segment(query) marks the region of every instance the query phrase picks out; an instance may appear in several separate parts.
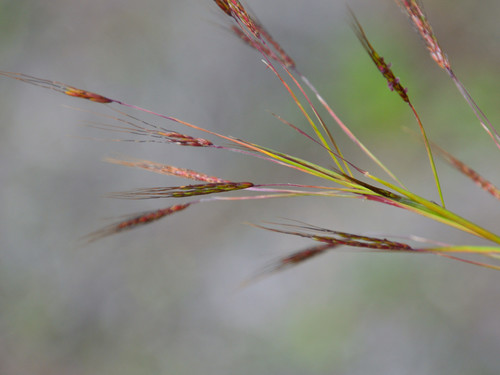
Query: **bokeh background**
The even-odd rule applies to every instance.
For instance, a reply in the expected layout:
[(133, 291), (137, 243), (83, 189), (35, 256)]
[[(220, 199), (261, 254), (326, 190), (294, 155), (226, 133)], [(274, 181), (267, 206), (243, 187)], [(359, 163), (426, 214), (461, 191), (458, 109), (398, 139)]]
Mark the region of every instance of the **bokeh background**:
[[(114, 135), (80, 125), (109, 121), (98, 114), (109, 113), (104, 106), (77, 100), (3, 77), (0, 82), (0, 374), (5, 375), (34, 374), (178, 374), (498, 374), (500, 370), (500, 273), (434, 256), (362, 253), (345, 248), (240, 289), (239, 284), (274, 259), (310, 245), (308, 241), (255, 229), (243, 223), (290, 218), (345, 232), (406, 235), (412, 234), (458, 244), (481, 243), (471, 237), (401, 211), (361, 202), (312, 198), (199, 205), (146, 227), (82, 246), (79, 238), (125, 214), (167, 206), (171, 201), (123, 201), (104, 198), (105, 193), (142, 187), (181, 185), (184, 181), (102, 162), (103, 156), (126, 155), (194, 169), (236, 181), (277, 182), (315, 182), (292, 171), (238, 155), (159, 144), (98, 141), (86, 138), (108, 138)], [(307, 126), (279, 83), (260, 61), (258, 54), (245, 46), (226, 30), (230, 20), (209, 0), (162, 1), (158, 0), (0, 0), (0, 69), (21, 72), (74, 85), (198, 124), (207, 128), (328, 164), (323, 151), (274, 120), (271, 111), (300, 126)], [(417, 129), (407, 108), (387, 87), (350, 29), (344, 0), (247, 0), (252, 9), (352, 130), (415, 191), (438, 201), (422, 144), (401, 130), (404, 126)], [(498, 184), (498, 153), (452, 84), (428, 56), (420, 40), (392, 0), (349, 1), (377, 50), (390, 62), (411, 95), (431, 138)], [(500, 50), (499, 3), (495, 1), (436, 0), (425, 4), (433, 26), (457, 73), (494, 123), (499, 124)], [(440, 161), (439, 167), (448, 207), (498, 232), (498, 203)], [(337, 135), (350, 159), (364, 168), (374, 168), (342, 134)], [(161, 124), (181, 131), (175, 124)], [(149, 122), (158, 120), (138, 114)]]

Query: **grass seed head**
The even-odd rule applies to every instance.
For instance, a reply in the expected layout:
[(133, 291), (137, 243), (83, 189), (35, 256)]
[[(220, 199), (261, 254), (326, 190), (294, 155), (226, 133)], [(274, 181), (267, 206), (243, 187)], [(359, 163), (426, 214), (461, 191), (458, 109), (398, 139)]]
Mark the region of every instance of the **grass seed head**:
[[(295, 68), (295, 61), (285, 52), (278, 42), (276, 42), (263, 26), (248, 12), (238, 0), (215, 0), (216, 4), (228, 15), (232, 17), (237, 22), (238, 26), (233, 26), (232, 31), (242, 40), (253, 48), (258, 50), (265, 55), (279, 62), (288, 68)], [(256, 39), (252, 39), (248, 33), (239, 28), (244, 25), (250, 33)], [(274, 48), (275, 52), (265, 44), (267, 43)]]
[(75, 88), (70, 86), (68, 86), (64, 92), (64, 94), (70, 96), (84, 99), (99, 103), (110, 103), (114, 101), (110, 99), (98, 94), (84, 90)]
[(283, 271), (290, 268), (303, 263), (304, 262), (337, 247), (337, 245), (327, 244), (322, 244), (320, 245), (315, 245), (299, 251), (297, 251), (285, 257), (283, 257), (271, 263), (262, 269), (257, 272), (254, 276), (242, 283), (242, 287), (262, 278), (278, 272)]
[[(260, 228), (279, 233), (293, 235), (336, 246), (346, 246), (371, 249), (376, 250), (405, 251), (411, 251), (416, 250), (407, 244), (399, 242), (388, 240), (384, 238), (380, 238), (365, 236), (343, 232), (331, 230), (319, 227), (306, 225), (299, 225), (281, 224), (281, 226), (295, 228), (299, 229), (299, 231), (286, 230), (256, 225), (255, 226)], [(313, 232), (326, 233), (328, 235), (320, 234), (316, 234)]]
[(202, 138), (196, 138), (186, 135), (175, 132), (171, 132), (157, 131), (156, 134), (160, 136), (164, 137), (173, 143), (183, 146), (199, 147), (203, 147), (212, 146), (213, 144), (212, 142), (206, 139)]
[(174, 205), (166, 208), (134, 215), (123, 221), (107, 226), (84, 237), (87, 242), (92, 242), (117, 233), (135, 228), (139, 226), (145, 225), (169, 215), (176, 213), (185, 209), (190, 206), (193, 202), (189, 203)]
[[(231, 15), (237, 22), (243, 24), (250, 32), (255, 38), (260, 38), (261, 27), (260, 27), (259, 23), (255, 21), (245, 9), (241, 3), (237, 0), (227, 0), (222, 2), (224, 2), (224, 6), (228, 4)], [(225, 8), (221, 7), (223, 10)]]
[(222, 183), (215, 183), (191, 185), (168, 187), (164, 187), (146, 188), (129, 191), (113, 193), (108, 196), (113, 198), (128, 199), (146, 199), (169, 198), (183, 198), (195, 196), (214, 194), (246, 189), (255, 186), (249, 182), (224, 182)]
[(227, 0), (214, 0), (216, 4), (220, 7), (222, 11), (224, 11), (227, 15), (232, 16), (231, 10), (230, 8)]
[(370, 56), (373, 62), (374, 62), (378, 69), (387, 80), (389, 89), (398, 93), (399, 96), (407, 103), (409, 103), (409, 98), (407, 94), (407, 88), (403, 87), (400, 82), (399, 78), (397, 78), (391, 69), (391, 64), (385, 62), (384, 58), (379, 55), (373, 47), (369, 41), (364, 31), (359, 22), (352, 11), (349, 9), (352, 20), (352, 26), (357, 36), (364, 48)]
[(115, 164), (127, 166), (140, 168), (160, 174), (168, 175), (210, 183), (227, 183), (228, 181), (196, 171), (190, 169), (180, 168), (151, 161), (139, 159), (134, 159), (124, 160), (112, 158), (106, 158), (105, 161)]
[(421, 6), (416, 0), (395, 0), (408, 15), (411, 21), (424, 41), (432, 59), (443, 69), (447, 70), (451, 70), (451, 66), (447, 57), (440, 48), (437, 38)]
[(0, 75), (12, 78), (17, 80), (37, 86), (53, 90), (70, 96), (84, 99), (99, 103), (109, 103), (114, 102), (114, 100), (98, 94), (84, 90), (73, 87), (60, 82), (43, 79), (32, 76), (26, 74), (2, 71), (0, 71)]
[(237, 26), (233, 25), (231, 28), (234, 33), (245, 43), (251, 47), (259, 51), (265, 55), (278, 62), (286, 67), (291, 69), (295, 68), (295, 62), (284, 50), (272, 37), (263, 27), (260, 27), (262, 37), (277, 51), (275, 52), (265, 44), (259, 40), (253, 39), (249, 37), (241, 30)]

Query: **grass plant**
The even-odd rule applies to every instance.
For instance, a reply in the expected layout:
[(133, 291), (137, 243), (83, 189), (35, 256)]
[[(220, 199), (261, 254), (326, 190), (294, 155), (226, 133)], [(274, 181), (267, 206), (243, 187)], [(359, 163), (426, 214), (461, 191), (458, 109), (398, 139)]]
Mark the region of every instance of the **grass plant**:
[[(91, 242), (159, 220), (195, 205), (218, 201), (235, 201), (314, 196), (323, 198), (347, 198), (365, 200), (406, 210), (480, 238), (489, 244), (482, 246), (444, 243), (409, 235), (406, 242), (396, 241), (381, 237), (342, 232), (299, 222), (254, 224), (255, 227), (283, 234), (303, 237), (319, 243), (280, 259), (258, 274), (260, 276), (294, 266), (323, 253), (342, 246), (376, 251), (432, 254), (500, 271), (500, 264), (496, 263), (500, 256), (500, 236), (478, 224), (458, 215), (445, 204), (447, 194), (442, 188), (434, 157), (439, 157), (495, 198), (500, 200), (500, 190), (464, 163), (429, 140), (424, 125), (405, 88), (390, 66), (376, 50), (353, 11), (349, 10), (353, 30), (376, 67), (385, 79), (390, 90), (395, 92), (408, 106), (413, 115), (429, 160), (429, 164), (440, 199), (438, 203), (417, 194), (402, 183), (403, 178), (394, 174), (387, 165), (378, 159), (340, 118), (314, 86), (299, 69), (293, 59), (270, 34), (251, 12), (238, 0), (215, 0), (215, 5), (227, 16), (231, 31), (246, 44), (257, 51), (266, 67), (275, 75), (303, 116), (310, 128), (305, 130), (277, 116), (285, 126), (303, 136), (305, 142), (311, 142), (328, 154), (334, 165), (328, 167), (273, 149), (212, 131), (174, 117), (158, 113), (111, 97), (80, 89), (60, 82), (39, 78), (26, 74), (1, 71), (0, 75), (109, 107), (115, 114), (105, 117), (114, 122), (94, 124), (94, 127), (124, 135), (124, 141), (133, 137), (134, 141), (168, 143), (180, 146), (217, 149), (258, 158), (311, 175), (317, 182), (310, 185), (283, 183), (284, 184), (229, 180), (197, 171), (147, 160), (110, 158), (105, 160), (111, 163), (148, 170), (155, 173), (179, 177), (196, 182), (188, 185), (146, 188), (109, 194), (113, 198), (140, 200), (144, 199), (185, 198), (189, 201), (131, 215), (85, 236), (85, 241)], [(496, 146), (500, 149), (500, 137), (486, 116), (453, 71), (446, 55), (442, 50), (420, 3), (415, 0), (396, 0), (422, 38), (431, 57), (448, 75)], [(342, 150), (347, 145), (340, 145), (333, 135), (332, 126), (337, 126), (354, 144), (358, 150), (379, 167), (379, 171), (369, 171), (347, 160)], [(137, 116), (145, 112), (184, 129), (179, 131), (144, 121)], [(206, 139), (188, 135), (190, 130), (200, 131), (206, 134)], [(329, 114), (328, 120), (320, 116), (320, 107)], [(470, 259), (470, 254), (476, 254), (478, 258)]]

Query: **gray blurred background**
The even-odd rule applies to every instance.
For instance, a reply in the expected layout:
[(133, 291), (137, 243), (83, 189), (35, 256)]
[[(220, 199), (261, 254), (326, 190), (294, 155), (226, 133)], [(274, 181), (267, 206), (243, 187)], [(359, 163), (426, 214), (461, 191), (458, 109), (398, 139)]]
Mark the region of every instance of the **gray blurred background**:
[[(107, 121), (98, 114), (111, 112), (103, 106), (74, 99), (2, 77), (0, 109), (0, 375), (38, 374), (105, 375), (152, 374), (498, 374), (500, 370), (500, 273), (430, 255), (363, 253), (344, 248), (241, 289), (239, 284), (274, 259), (310, 245), (308, 241), (255, 229), (243, 223), (290, 218), (341, 231), (406, 236), (412, 234), (457, 244), (481, 244), (473, 238), (408, 213), (365, 202), (312, 198), (251, 202), (224, 202), (199, 205), (146, 227), (81, 246), (78, 239), (126, 214), (167, 206), (175, 201), (123, 201), (104, 198), (105, 193), (142, 187), (182, 185), (182, 180), (101, 162), (103, 156), (124, 155), (190, 168), (236, 181), (313, 183), (318, 181), (265, 162), (222, 152), (149, 143), (119, 143), (84, 139), (116, 137), (112, 134), (80, 125)], [(227, 31), (229, 20), (211, 1), (109, 0), (0, 0), (0, 68), (63, 82), (189, 121), (198, 125), (329, 165), (324, 152), (272, 118), (271, 111), (306, 129), (306, 124), (279, 83), (260, 61), (259, 54), (245, 46)], [(438, 201), (423, 146), (401, 130), (403, 126), (417, 129), (407, 107), (387, 87), (350, 29), (343, 0), (248, 0), (249, 5), (352, 130), (417, 193)], [(433, 63), (405, 17), (391, 0), (349, 1), (378, 52), (389, 62), (408, 90), (431, 138), (499, 184), (497, 151), (445, 74)], [(433, 26), (457, 73), (494, 123), (499, 124), (500, 51), (497, 1), (436, 0), (425, 4)], [(440, 161), (438, 165), (449, 208), (498, 232), (498, 203)], [(348, 157), (363, 168), (376, 170), (332, 124)], [(142, 118), (182, 132), (181, 127), (138, 114)]]

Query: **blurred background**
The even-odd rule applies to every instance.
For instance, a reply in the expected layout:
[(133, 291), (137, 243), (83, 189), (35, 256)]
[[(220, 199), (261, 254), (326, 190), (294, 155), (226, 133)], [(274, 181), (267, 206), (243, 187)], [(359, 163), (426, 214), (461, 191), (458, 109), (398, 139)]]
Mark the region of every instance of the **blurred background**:
[[(238, 285), (273, 260), (310, 245), (309, 241), (256, 229), (244, 224), (290, 218), (333, 229), (356, 233), (407, 236), (411, 234), (457, 244), (481, 244), (476, 239), (411, 214), (365, 202), (312, 198), (255, 202), (224, 202), (199, 205), (145, 227), (82, 246), (78, 239), (123, 215), (168, 206), (179, 201), (121, 201), (103, 197), (106, 193), (144, 187), (181, 185), (182, 180), (101, 162), (105, 156), (125, 155), (197, 170), (234, 181), (315, 183), (312, 179), (265, 162), (223, 152), (150, 143), (107, 142), (85, 138), (112, 138), (117, 135), (80, 125), (108, 121), (99, 114), (113, 114), (105, 106), (78, 100), (2, 77), (0, 111), (0, 373), (4, 375), (33, 374), (177, 374), (498, 374), (500, 370), (500, 287), (500, 273), (430, 255), (363, 253), (344, 248), (240, 289)], [(228, 31), (229, 20), (212, 1), (108, 0), (0, 0), (0, 69), (59, 81), (170, 115), (207, 128), (329, 165), (324, 152), (273, 118), (271, 111), (306, 129), (304, 121), (277, 80), (260, 61), (259, 54), (244, 45)], [(388, 87), (351, 31), (344, 0), (247, 0), (250, 7), (347, 124), (413, 191), (438, 201), (425, 151), (402, 127), (418, 130), (407, 107)], [(445, 73), (434, 64), (405, 16), (391, 0), (349, 0), (376, 50), (389, 62), (406, 87), (432, 139), (496, 183), (500, 183), (496, 150)], [(424, 3), (432, 25), (456, 72), (494, 124), (499, 124), (500, 51), (497, 1), (436, 0)], [(500, 221), (496, 201), (442, 162), (437, 162), (449, 208), (495, 231)], [(332, 124), (349, 159), (363, 168), (379, 173)], [(135, 112), (138, 117), (183, 132), (183, 128)]]

